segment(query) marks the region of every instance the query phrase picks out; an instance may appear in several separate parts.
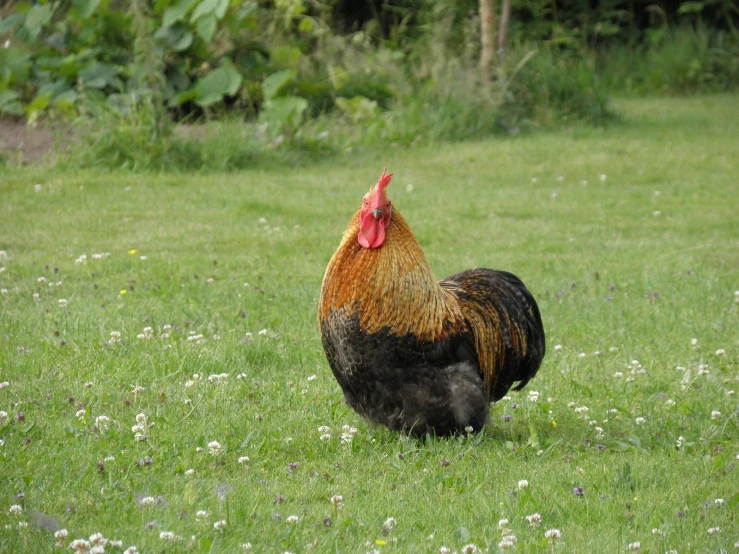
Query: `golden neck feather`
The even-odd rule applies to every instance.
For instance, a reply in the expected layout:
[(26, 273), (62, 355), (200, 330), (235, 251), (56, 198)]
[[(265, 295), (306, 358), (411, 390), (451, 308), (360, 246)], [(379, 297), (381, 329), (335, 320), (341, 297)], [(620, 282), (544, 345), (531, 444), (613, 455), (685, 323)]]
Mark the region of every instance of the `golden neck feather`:
[(441, 288), (432, 273), (424, 254), (410, 228), (399, 213), (394, 209), (383, 246), (376, 249), (364, 249), (358, 242), (359, 212), (355, 213), (350, 222), (339, 247), (328, 265), (322, 286), (319, 310), (319, 319), (326, 318), (332, 310), (338, 311), (344, 309), (349, 313), (358, 312), (362, 331), (373, 333), (388, 326), (394, 335), (401, 336), (411, 333), (422, 341), (437, 340), (459, 329), (462, 319), (455, 297), (451, 292)]

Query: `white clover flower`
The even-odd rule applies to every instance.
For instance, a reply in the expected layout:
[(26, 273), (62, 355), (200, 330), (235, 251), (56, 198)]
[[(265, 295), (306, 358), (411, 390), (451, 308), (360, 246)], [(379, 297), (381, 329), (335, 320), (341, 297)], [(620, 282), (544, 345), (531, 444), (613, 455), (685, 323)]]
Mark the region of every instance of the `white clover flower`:
[(321, 435), (320, 434), (319, 440), (324, 441), (328, 440), (331, 438), (331, 434), (329, 433), (325, 433)]
[(641, 425), (641, 424), (645, 423), (646, 419), (643, 417), (637, 417), (635, 420), (635, 421), (637, 425)]
[(690, 345), (693, 347), (697, 347), (698, 345), (698, 339), (696, 338), (692, 338), (690, 342)]
[(199, 521), (205, 518), (207, 518), (208, 514), (207, 511), (203, 510), (198, 510), (195, 515), (196, 521)]
[(6, 424), (9, 418), (7, 412), (0, 410), (0, 426), (2, 426)]
[(319, 427), (318, 428), (319, 433), (326, 433), (330, 432), (330, 427), (324, 425)]
[(539, 396), (539, 395), (538, 391), (529, 391), (527, 395), (527, 399), (530, 401), (535, 403), (538, 402)]
[(191, 468), (191, 469), (186, 470), (184, 473), (186, 476), (190, 476), (194, 475), (194, 469)]
[(605, 182), (607, 179), (607, 175), (605, 174), (601, 174), (600, 173), (599, 178), (601, 182)]
[(122, 553), (125, 554), (139, 554), (139, 552), (136, 546), (130, 546)]
[(708, 534), (712, 535), (720, 533), (722, 530), (721, 528), (717, 526), (718, 527), (713, 527), (708, 529), (707, 532)]
[(596, 439), (598, 439), (599, 440), (604, 438), (605, 436), (604, 429), (600, 427), (596, 426), (595, 428), (596, 434)]
[(449, 554), (451, 553), (451, 549), (445, 546), (442, 546), (439, 551), (439, 554)]
[(519, 480), (517, 484), (519, 490), (521, 490), (528, 487), (529, 486), (529, 482), (527, 480), (523, 479), (521, 480)]
[(506, 537), (504, 537), (498, 544), (498, 548), (501, 550), (509, 550), (514, 548), (515, 546), (515, 542), (510, 540), (510, 536)]
[(6, 388), (10, 386), (10, 383), (7, 381), (3, 381), (5, 382), (0, 382), (0, 389), (2, 389)]
[(676, 438), (676, 444), (677, 448), (681, 448), (683, 444), (684, 444), (686, 440), (683, 436), (679, 436), (677, 440)]
[(663, 536), (663, 533), (661, 529), (657, 528), (653, 528), (651, 531), (654, 536)]
[(384, 529), (385, 527), (388, 531), (392, 531), (396, 524), (397, 524), (397, 520), (393, 517), (388, 517), (384, 523)]
[(285, 521), (290, 524), (297, 524), (299, 521), (299, 517), (295, 515), (291, 515), (287, 517)]
[(95, 422), (96, 427), (101, 430), (106, 430), (109, 426), (111, 421), (109, 417), (105, 415), (101, 415), (96, 417)]
[(156, 503), (156, 499), (154, 497), (150, 496), (145, 496), (147, 497), (143, 497), (140, 501), (140, 506), (145, 506), (152, 505)]
[(261, 330), (257, 333), (259, 334), (257, 335), (264, 336), (268, 334), (268, 330), (266, 328)]
[(500, 529), (507, 529), (509, 525), (509, 520), (506, 518), (501, 518), (498, 523), (499, 530)]
[(636, 541), (637, 542), (630, 543), (628, 544), (627, 549), (628, 551), (633, 552), (639, 552), (641, 551), (641, 547), (640, 542)]
[(561, 538), (561, 532), (557, 529), (550, 529), (545, 531), (545, 538), (549, 539), (554, 540)]
[(711, 419), (715, 420), (720, 418), (721, 414), (721, 413), (719, 410), (715, 409), (713, 409), (711, 413)]
[(243, 551), (247, 552), (252, 550), (252, 544), (247, 542), (248, 543), (242, 543), (241, 546), (242, 551)]
[(54, 533), (54, 537), (61, 540), (66, 539), (68, 535), (68, 533), (67, 529), (63, 528), (63, 529), (58, 530)]
[(220, 443), (217, 441), (212, 441), (207, 444), (209, 451), (209, 452), (212, 456), (216, 456), (220, 454), (222, 448)]
[(81, 539), (74, 539), (69, 546), (70, 549), (82, 552), (86, 552), (90, 549), (90, 544), (87, 540)]
[(468, 426), (465, 427), (464, 430), (467, 434), (471, 434), (474, 430), (473, 427), (468, 425)]
[(464, 554), (480, 554), (481, 552), (479, 548), (474, 544), (471, 543), (466, 545), (461, 548), (461, 553)]
[(244, 464), (249, 462), (250, 460), (248, 456), (241, 456), (237, 460), (239, 464)]
[(716, 506), (721, 506), (726, 505), (726, 501), (722, 498), (718, 498), (714, 500), (714, 504), (718, 505)]
[(20, 529), (24, 529), (28, 527), (28, 522), (24, 521), (20, 521), (19, 523), (18, 521), (18, 528)]
[(61, 308), (63, 308), (67, 306), (68, 305), (68, 301), (67, 300), (62, 298), (58, 300), (58, 306)]
[(170, 531), (164, 531), (160, 532), (159, 537), (161, 540), (170, 541), (176, 541), (182, 539), (174, 533)]
[(724, 349), (717, 349), (715, 353), (716, 356), (724, 356), (726, 353)]
[(671, 399), (667, 399), (665, 402), (665, 406), (668, 408), (669, 408), (673, 407), (676, 403), (675, 401)]
[(341, 509), (343, 506), (343, 499), (342, 495), (335, 495), (330, 498), (330, 501), (332, 505), (335, 510)]
[(539, 526), (541, 522), (541, 517), (539, 513), (535, 513), (525, 517), (525, 518), (530, 525), (535, 528)]
[(23, 510), (22, 506), (16, 504), (12, 505), (11, 505), (9, 509), (9, 513), (15, 515), (20, 515), (23, 511)]
[(102, 534), (103, 533), (95, 533), (89, 537), (89, 542), (93, 545), (97, 545), (104, 546), (106, 545), (108, 541)]
[(584, 352), (580, 352), (578, 355), (579, 358), (583, 358), (587, 356), (588, 355)]

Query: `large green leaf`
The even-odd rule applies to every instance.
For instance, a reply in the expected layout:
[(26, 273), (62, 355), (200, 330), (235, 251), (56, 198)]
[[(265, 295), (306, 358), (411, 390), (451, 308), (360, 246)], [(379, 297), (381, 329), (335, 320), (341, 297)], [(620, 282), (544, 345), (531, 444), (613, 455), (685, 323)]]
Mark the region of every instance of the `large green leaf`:
[(85, 85), (92, 88), (102, 89), (108, 85), (112, 86), (116, 84), (116, 78), (118, 71), (117, 67), (109, 64), (98, 62), (94, 62), (79, 72), (79, 78), (83, 80)]
[(295, 72), (291, 70), (284, 70), (272, 74), (265, 78), (262, 85), (263, 91), (263, 96), (265, 100), (270, 100), (276, 96), (277, 96), (281, 88), (286, 84), (295, 76)]
[(24, 23), (24, 27), (28, 35), (28, 41), (31, 43), (35, 42), (40, 32), (45, 25), (49, 23), (56, 8), (56, 3), (49, 3), (47, 4), (36, 4), (30, 9), (26, 15)]
[(227, 64), (220, 67), (198, 80), (195, 86), (195, 101), (201, 106), (209, 106), (221, 100), (224, 95), (234, 96), (242, 83), (242, 74), (231, 65)]
[(80, 14), (83, 18), (87, 18), (91, 16), (100, 3), (101, 0), (74, 0), (74, 5), (79, 9)]
[(0, 113), (4, 113), (12, 115), (20, 115), (23, 113), (22, 108), (18, 100), (18, 95), (16, 92), (8, 90), (0, 90)]
[(303, 114), (308, 107), (308, 103), (306, 99), (295, 96), (283, 96), (271, 100), (265, 103), (263, 110), (260, 113), (260, 120), (265, 122), (277, 132), (290, 132), (296, 128), (300, 122)]
[(191, 23), (202, 17), (211, 15), (221, 20), (224, 16), (229, 4), (229, 0), (202, 0), (195, 9), (191, 17)]
[(211, 14), (209, 14), (197, 20), (196, 26), (196, 30), (198, 33), (206, 42), (210, 42), (214, 36), (217, 24), (217, 20), (215, 16)]
[(171, 26), (158, 28), (153, 37), (173, 50), (179, 52), (183, 51), (191, 46), (194, 38), (192, 33), (185, 24), (178, 22)]
[(179, 21), (183, 20), (190, 9), (198, 0), (178, 0), (164, 12), (162, 23), (163, 27), (167, 27)]
[(27, 80), (30, 72), (31, 64), (30, 55), (20, 49), (12, 47), (0, 48), (0, 80), (9, 83), (14, 81), (23, 82)]
[(24, 15), (20, 13), (13, 13), (7, 17), (0, 20), (0, 34), (4, 34), (10, 32), (16, 27), (23, 25), (24, 19)]
[(49, 93), (37, 95), (25, 108), (26, 113), (29, 117), (36, 112), (41, 112), (47, 108), (49, 104), (51, 99), (51, 94)]

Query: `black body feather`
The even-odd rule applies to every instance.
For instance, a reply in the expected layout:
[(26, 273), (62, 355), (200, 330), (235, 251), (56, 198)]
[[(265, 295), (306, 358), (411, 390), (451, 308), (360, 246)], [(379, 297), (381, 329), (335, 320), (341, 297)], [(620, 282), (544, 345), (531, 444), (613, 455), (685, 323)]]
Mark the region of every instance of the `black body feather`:
[[(350, 406), (371, 421), (418, 436), (428, 433), (442, 436), (462, 432), (469, 426), (478, 432), (488, 421), (489, 402), (500, 400), (516, 382), (518, 391), (536, 374), (545, 353), (544, 330), (537, 304), (520, 279), (510, 273), (488, 269), (473, 269), (449, 277), (437, 283), (456, 297), (464, 322), (459, 329), (438, 340), (421, 340), (412, 333), (397, 337), (389, 326), (372, 333), (362, 331), (361, 316), (353, 305), (330, 310), (320, 322), (322, 341), (330, 366)], [(487, 367), (481, 368), (481, 359), (487, 361)], [(482, 344), (485, 354), (478, 352)]]

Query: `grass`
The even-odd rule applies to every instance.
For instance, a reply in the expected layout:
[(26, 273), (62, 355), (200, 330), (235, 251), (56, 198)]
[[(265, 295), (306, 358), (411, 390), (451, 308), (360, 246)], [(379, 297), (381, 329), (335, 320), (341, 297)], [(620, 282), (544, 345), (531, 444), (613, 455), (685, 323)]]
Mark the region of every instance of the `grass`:
[[(106, 537), (143, 552), (237, 552), (248, 541), (256, 552), (438, 552), (443, 545), (459, 552), (468, 543), (495, 552), (502, 537), (497, 520), (507, 518), (520, 552), (623, 552), (637, 540), (644, 551), (717, 552), (738, 542), (739, 444), (737, 390), (739, 229), (736, 206), (739, 137), (734, 96), (619, 101), (625, 123), (604, 129), (580, 128), (522, 137), (371, 154), (299, 168), (262, 168), (239, 173), (198, 175), (102, 173), (34, 168), (7, 170), (0, 186), (0, 247), (8, 256), (0, 262), (0, 383), (0, 407), (8, 416), (0, 425), (0, 550), (7, 552), (62, 552), (73, 539), (101, 533)], [(412, 226), (438, 277), (475, 265), (509, 269), (523, 278), (540, 302), (550, 349), (538, 376), (526, 389), (491, 408), (491, 423), (483, 435), (417, 442), (366, 424), (345, 406), (321, 350), (315, 319), (318, 291), (326, 264), (363, 195), (385, 166), (396, 174), (390, 197)], [(146, 414), (145, 441), (134, 439), (137, 414)], [(357, 428), (348, 445), (341, 441), (343, 425)], [(53, 533), (62, 527), (69, 533), (58, 549)], [(536, 512), (542, 524), (533, 529), (524, 518)], [(545, 539), (547, 529), (561, 530), (559, 541)], [(166, 530), (181, 538), (173, 543), (159, 537)], [(342, 495), (343, 508), (332, 507), (331, 496)], [(331, 428), (329, 440), (319, 440), (323, 425)]]

